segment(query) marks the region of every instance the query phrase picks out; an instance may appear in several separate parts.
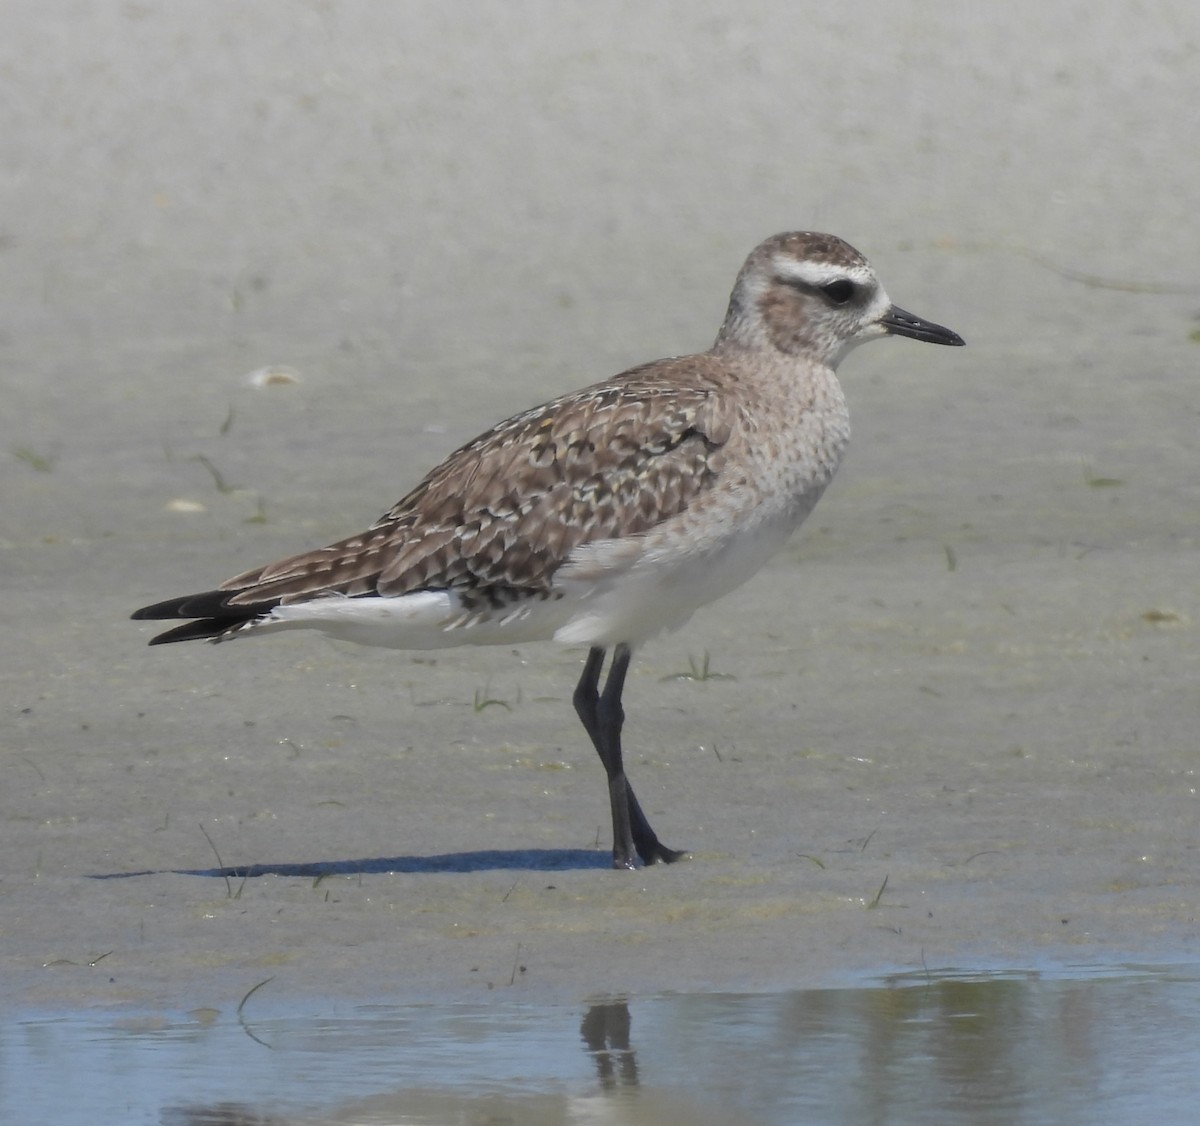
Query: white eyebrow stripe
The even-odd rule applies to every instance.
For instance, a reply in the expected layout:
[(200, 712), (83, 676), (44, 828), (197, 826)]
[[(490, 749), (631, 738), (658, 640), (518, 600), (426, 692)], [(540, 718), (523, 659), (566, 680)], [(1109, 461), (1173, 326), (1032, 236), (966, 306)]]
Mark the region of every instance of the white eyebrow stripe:
[(859, 268), (836, 264), (813, 261), (802, 261), (786, 256), (779, 256), (773, 261), (778, 276), (785, 279), (793, 279), (810, 286), (819, 287), (841, 279), (851, 280), (861, 285), (869, 283), (871, 276), (869, 271)]

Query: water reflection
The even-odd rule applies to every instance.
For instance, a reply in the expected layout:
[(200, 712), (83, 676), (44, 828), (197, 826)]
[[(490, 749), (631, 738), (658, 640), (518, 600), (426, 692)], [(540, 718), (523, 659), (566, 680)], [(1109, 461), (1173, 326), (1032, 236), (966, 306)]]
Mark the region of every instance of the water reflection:
[(161, 1117), (162, 1126), (288, 1126), (288, 1120), (279, 1117), (258, 1114), (245, 1106), (234, 1103), (223, 1103), (208, 1107), (165, 1108)]
[(631, 1019), (627, 1003), (620, 1001), (591, 1005), (581, 1023), (581, 1035), (595, 1063), (600, 1084), (605, 1089), (621, 1086), (632, 1087), (638, 1084), (636, 1056), (630, 1044)]
[(1200, 974), (1192, 967), (1051, 980), (1034, 974), (892, 978), (869, 988), (813, 990), (774, 995), (684, 995), (639, 1000), (605, 999), (583, 1009), (516, 1005), (367, 1007), (341, 1017), (271, 1017), (240, 1029), (233, 1014), (211, 1022), (154, 1018), (131, 1023), (86, 1016), (0, 1024), (0, 1121), (107, 1122), (156, 1121), (172, 1126), (296, 1126), (314, 1122), (659, 1124), (843, 1122), (852, 1123), (1087, 1123), (1191, 1120), (1200, 1097)]

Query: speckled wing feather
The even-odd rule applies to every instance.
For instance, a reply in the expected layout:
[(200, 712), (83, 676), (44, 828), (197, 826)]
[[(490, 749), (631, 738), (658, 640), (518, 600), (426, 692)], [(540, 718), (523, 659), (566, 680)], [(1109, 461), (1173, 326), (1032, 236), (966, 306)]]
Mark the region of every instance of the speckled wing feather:
[(216, 591), (163, 603), (140, 612), (145, 617), (207, 617), (214, 621), (176, 628), (169, 640), (212, 635), (255, 618), (276, 606), (331, 594), (397, 596), (420, 590), (453, 590), (467, 606), (498, 606), (549, 593), (554, 573), (579, 544), (608, 538), (636, 536), (680, 512), (713, 486), (720, 472), (734, 414), (706, 355), (656, 362), (514, 416), (454, 452), (366, 532), (230, 578)]

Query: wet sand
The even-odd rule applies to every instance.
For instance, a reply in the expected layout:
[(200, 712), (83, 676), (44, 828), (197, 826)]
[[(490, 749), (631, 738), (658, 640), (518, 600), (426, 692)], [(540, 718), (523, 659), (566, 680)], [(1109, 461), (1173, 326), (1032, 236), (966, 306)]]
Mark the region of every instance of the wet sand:
[[(14, 6), (0, 70), (16, 123), (6, 142), (3, 397), (5, 622), (0, 975), (5, 1000), (30, 1005), (227, 1006), (268, 976), (274, 997), (576, 999), (667, 991), (794, 989), (898, 969), (1186, 962), (1197, 958), (1197, 520), (1197, 158), (1165, 124), (1200, 93), (1181, 44), (1196, 43), (1195, 17), (1180, 3), (1160, 22), (1008, 13), (1003, 34), (948, 5), (933, 23), (904, 8), (848, 31), (767, 3), (736, 22), (680, 4), (543, 21), (534, 9), (480, 4), (466, 29), (435, 5), (296, 5), (297, 18), (206, 4)], [(708, 345), (742, 257), (763, 234), (799, 225), (834, 230), (868, 253), (896, 302), (963, 333), (962, 352), (893, 341), (856, 352), (841, 369), (855, 428), (850, 458), (810, 522), (754, 582), (639, 654), (626, 694), (629, 773), (658, 832), (692, 861), (631, 874), (608, 871), (606, 788), (569, 704), (582, 653), (545, 646), (414, 654), (356, 650), (311, 635), (150, 650), (131, 609), (357, 529), (387, 507), (440, 456), (503, 415), (640, 361)], [(253, 389), (245, 376), (267, 364), (291, 364), (302, 381)], [(838, 60), (875, 62), (844, 102)], [(223, 866), (262, 865), (270, 874), (224, 879)]]

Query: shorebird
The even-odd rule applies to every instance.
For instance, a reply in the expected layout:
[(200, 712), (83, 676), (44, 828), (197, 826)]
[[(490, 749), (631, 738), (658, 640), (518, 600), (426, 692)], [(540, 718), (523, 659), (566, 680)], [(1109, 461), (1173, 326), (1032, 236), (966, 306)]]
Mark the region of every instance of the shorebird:
[[(408, 649), (550, 640), (588, 650), (572, 702), (608, 776), (615, 869), (678, 860), (687, 853), (666, 847), (653, 831), (625, 775), (621, 741), (624, 685), (634, 647), (651, 636), (682, 626), (697, 608), (725, 594), (755, 573), (809, 514), (833, 476), (849, 440), (849, 417), (835, 369), (852, 347), (891, 334), (942, 345), (963, 345), (957, 333), (893, 306), (867, 260), (847, 243), (827, 234), (792, 232), (769, 237), (750, 254), (737, 277), (717, 340), (707, 352), (651, 362), (515, 415), (455, 451), (363, 533), (236, 575), (213, 590), (156, 603), (134, 612), (134, 619), (190, 619), (150, 640), (151, 645), (195, 639), (221, 640), (303, 627), (366, 645)], [(602, 690), (599, 681), (609, 648), (614, 652)]]

